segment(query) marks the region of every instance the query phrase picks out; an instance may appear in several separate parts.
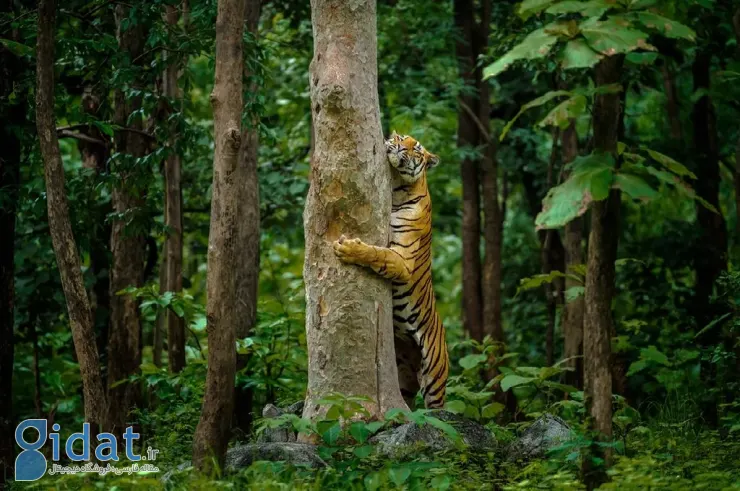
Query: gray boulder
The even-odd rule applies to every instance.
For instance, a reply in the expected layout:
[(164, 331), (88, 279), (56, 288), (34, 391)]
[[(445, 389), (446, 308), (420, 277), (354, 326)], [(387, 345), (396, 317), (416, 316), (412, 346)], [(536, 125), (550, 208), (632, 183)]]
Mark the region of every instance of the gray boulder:
[[(257, 442), (265, 443), (296, 442), (296, 433), (290, 428), (267, 428), (257, 437)], [(264, 407), (262, 412), (263, 418), (276, 418), (285, 414), (293, 414), (299, 416), (301, 415), (304, 407), (304, 401), (299, 401), (285, 408), (279, 408), (272, 404), (268, 404)]]
[[(455, 444), (443, 431), (428, 424), (421, 425), (411, 422), (382, 431), (370, 439), (370, 443), (376, 444), (378, 452), (382, 455), (396, 458), (421, 449), (436, 451), (449, 450), (455, 448)], [(432, 412), (429, 415), (451, 424), (457, 431), (468, 450), (475, 452), (484, 452), (496, 450), (497, 442), (494, 436), (488, 429), (476, 422), (464, 418), (448, 411), (441, 410)]]
[(327, 467), (326, 462), (319, 457), (316, 446), (309, 444), (289, 442), (281, 443), (260, 443), (243, 445), (231, 448), (227, 452), (225, 462), (226, 470), (230, 472), (249, 467), (254, 461), (280, 461), (299, 466), (306, 466), (314, 468)]
[(564, 420), (558, 417), (550, 414), (545, 414), (539, 418), (531, 425), (513, 442), (509, 446), (506, 452), (508, 460), (527, 460), (535, 458), (542, 458), (552, 449), (573, 438), (573, 433), (571, 429)]

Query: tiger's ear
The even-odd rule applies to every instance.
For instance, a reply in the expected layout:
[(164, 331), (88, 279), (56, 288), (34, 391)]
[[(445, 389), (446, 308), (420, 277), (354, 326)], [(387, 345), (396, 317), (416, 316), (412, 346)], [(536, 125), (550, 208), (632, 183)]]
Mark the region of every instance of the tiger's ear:
[(437, 155), (433, 154), (429, 154), (427, 158), (427, 168), (432, 168), (436, 166), (440, 163), (440, 159)]

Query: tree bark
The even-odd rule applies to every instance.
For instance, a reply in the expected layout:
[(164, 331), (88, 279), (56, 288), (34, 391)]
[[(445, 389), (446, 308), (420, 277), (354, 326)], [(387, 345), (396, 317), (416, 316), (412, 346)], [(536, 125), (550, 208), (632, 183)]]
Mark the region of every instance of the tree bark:
[(670, 61), (667, 57), (663, 62), (661, 69), (666, 97), (666, 108), (669, 121), (671, 139), (678, 142), (682, 140), (682, 131), (680, 117), (680, 110), (674, 73), (670, 66)]
[[(0, 406), (0, 490), (4, 487), (6, 480), (12, 477), (15, 455), (12, 386), (14, 362), (14, 304), (15, 300), (14, 277), (15, 230), (20, 181), (21, 141), (18, 136), (26, 121), (24, 104), (11, 104), (9, 100), (10, 95), (21, 78), (24, 67), (20, 59), (4, 46), (0, 45), (0, 101), (0, 139), (3, 143), (0, 147), (0, 192), (4, 195), (3, 203), (0, 207), (0, 247), (0, 398), (3, 402)], [(11, 0), (0, 0), (0, 14), (9, 14), (13, 12), (13, 6)], [(0, 31), (0, 37), (13, 39), (12, 33)]]
[(315, 138), (311, 182), (304, 213), (305, 249), (304, 278), (306, 286), (306, 325), (309, 363), (308, 388), (303, 416), (310, 419), (319, 416), (327, 409), (316, 402), (331, 392), (367, 397), (373, 400), (365, 405), (372, 417), (380, 417), (390, 408), (407, 408), (400, 393), (394, 348), (390, 283), (365, 269), (339, 263), (331, 244), (343, 235), (386, 248), (390, 237), (391, 177), (381, 130), (377, 86), (376, 1), (311, 0), (314, 41), (314, 56), (310, 69), (310, 85)]
[[(740, 133), (736, 142), (735, 159), (735, 164), (734, 182), (736, 215), (736, 228), (735, 233), (738, 241), (740, 241)], [(736, 42), (736, 57), (740, 60), (740, 6), (735, 12), (732, 19), (733, 26)], [(740, 357), (738, 357), (738, 362), (740, 365)]]
[[(165, 222), (168, 232), (164, 245), (164, 254), (165, 278), (164, 291), (178, 293), (182, 292), (183, 282), (182, 272), (183, 250), (182, 203), (181, 174), (181, 155), (174, 149), (165, 162)], [(172, 309), (168, 309), (165, 316), (167, 328), (168, 364), (171, 373), (178, 373), (185, 367), (185, 334), (184, 319), (178, 316)], [(173, 104), (181, 106), (179, 102), (181, 98), (178, 86), (178, 75), (180, 63), (169, 62), (163, 75), (163, 94), (168, 100), (169, 110), (163, 113), (169, 117), (176, 109)], [(180, 16), (175, 6), (165, 5), (165, 18), (170, 30), (175, 30)], [(177, 138), (174, 128), (168, 143), (174, 148)], [(165, 58), (169, 53), (165, 53)]]
[[(612, 322), (611, 303), (614, 291), (615, 264), (619, 234), (620, 192), (612, 190), (608, 198), (593, 204), (591, 211), (591, 230), (589, 240), (585, 294), (584, 335), (584, 351), (585, 401), (590, 429), (595, 431), (595, 439), (607, 441), (612, 437), (612, 379), (610, 366)], [(615, 159), (622, 111), (619, 94), (600, 94), (595, 97), (593, 115), (593, 138), (595, 150), (613, 155)], [(606, 471), (611, 459), (611, 452), (594, 444), (583, 461), (584, 479), (588, 489), (594, 489), (607, 479)], [(595, 68), (596, 87), (620, 82), (623, 60), (621, 54), (603, 59)], [(594, 457), (604, 458), (604, 465), (594, 465)]]
[[(248, 115), (248, 124), (243, 128), (240, 171), (244, 173), (238, 180), (240, 184), (239, 193), (240, 218), (239, 229), (239, 243), (242, 248), (239, 253), (242, 259), (237, 263), (238, 271), (237, 287), (238, 293), (236, 335), (239, 340), (248, 337), (256, 323), (260, 252), (260, 213), (258, 173), (257, 169), (259, 141), (259, 114), (255, 111)], [(245, 435), (251, 431), (253, 390), (237, 387), (235, 393), (234, 423)], [(258, 28), (261, 10), (261, 0), (247, 0), (245, 19), (247, 31), (256, 39), (258, 35)], [(243, 369), (248, 363), (247, 355), (237, 355), (237, 370)], [(249, 98), (256, 98), (260, 87), (253, 82), (249, 88)], [(249, 80), (255, 75), (245, 66), (245, 79)]]
[[(112, 225), (111, 240), (112, 261), (110, 274), (111, 316), (108, 350), (108, 397), (111, 431), (115, 434), (123, 430), (129, 410), (138, 403), (139, 395), (138, 385), (126, 383), (114, 387), (110, 386), (138, 372), (141, 361), (141, 326), (136, 298), (131, 295), (119, 295), (118, 292), (128, 287), (139, 287), (143, 283), (146, 252), (146, 237), (140, 233), (134, 233), (124, 220), (115, 220)], [(123, 168), (112, 191), (113, 211), (118, 214), (134, 213), (134, 220), (141, 220), (139, 214), (144, 205), (144, 192), (136, 187), (136, 170)], [(128, 54), (131, 60), (137, 60), (143, 52), (147, 34), (142, 24), (130, 25), (124, 30), (121, 22), (129, 16), (130, 8), (120, 3), (115, 10), (119, 50)], [(119, 89), (115, 93), (115, 121), (119, 125), (139, 130), (143, 128), (141, 118), (128, 122), (129, 116), (142, 107), (141, 97), (127, 97), (124, 91)], [(123, 155), (123, 159), (135, 159), (145, 156), (148, 150), (148, 142), (143, 135), (135, 132), (123, 131), (116, 134), (115, 142), (117, 152)]]
[[(574, 370), (565, 373), (564, 382), (582, 390), (583, 386), (583, 321), (585, 305), (583, 296), (579, 296), (576, 300), (564, 304), (561, 316), (561, 323), (564, 339), (564, 349), (563, 358), (570, 359), (566, 366)], [(573, 266), (584, 264), (583, 241), (583, 218), (577, 218), (565, 225), (564, 236), (565, 266), (566, 272), (571, 270)], [(573, 161), (578, 156), (578, 138), (573, 120), (568, 127), (561, 133), (562, 156), (564, 165)], [(565, 290), (581, 285), (572, 279), (565, 278)]]
[[(477, 160), (466, 158), (461, 163), (461, 175), (463, 190), (462, 231), (462, 266), (463, 326), (473, 339), (481, 342), (484, 336), (483, 323), (483, 293), (481, 281), (480, 238), (481, 231), (480, 214), (479, 167)], [(468, 87), (476, 87), (476, 26), (472, 0), (454, 0), (455, 27), (460, 31), (456, 47), (460, 75)], [(474, 94), (465, 94), (460, 96), (460, 107), (458, 111), (458, 122), (457, 141), (458, 147), (476, 147), (481, 138), (475, 117), (479, 113), (479, 98)]]
[(244, 163), (240, 156), (242, 141), (241, 121), (243, 104), (243, 43), (245, 0), (219, 0), (216, 27), (216, 64), (215, 81), (211, 101), (213, 107), (215, 148), (213, 174), (213, 190), (208, 254), (207, 297), (208, 366), (202, 414), (195, 433), (193, 448), (193, 462), (201, 471), (212, 472), (215, 465), (222, 467), (228, 441), (233, 409), (236, 362), (237, 298), (238, 279), (237, 275), (239, 226), (239, 194)]
[(54, 107), (54, 33), (56, 14), (56, 0), (40, 0), (38, 14), (36, 101), (36, 119), (45, 174), (49, 228), (68, 309), (75, 350), (80, 367), (84, 395), (85, 421), (97, 426), (107, 427), (105, 403), (106, 399), (100, 375), (99, 360), (94, 334), (92, 314), (81, 271), (81, 263), (72, 230), (65, 188), (64, 171), (55, 128)]

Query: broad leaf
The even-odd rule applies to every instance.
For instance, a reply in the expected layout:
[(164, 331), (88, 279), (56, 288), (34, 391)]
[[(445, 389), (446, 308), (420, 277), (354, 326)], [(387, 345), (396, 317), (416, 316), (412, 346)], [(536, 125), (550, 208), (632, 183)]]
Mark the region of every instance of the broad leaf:
[(648, 154), (656, 161), (675, 174), (682, 177), (687, 176), (693, 179), (697, 178), (695, 174), (689, 170), (683, 165), (671, 158), (654, 150), (646, 149)]
[(617, 174), (615, 177), (614, 187), (622, 191), (634, 199), (648, 200), (657, 197), (659, 193), (655, 190), (644, 180), (641, 177), (629, 174)]
[(580, 13), (583, 17), (599, 17), (609, 9), (615, 7), (614, 2), (610, 2), (606, 0), (591, 0), (586, 2), (573, 0), (566, 0), (558, 3), (546, 9), (546, 13), (557, 15), (558, 14)]
[(575, 286), (565, 290), (565, 297), (566, 303), (572, 302), (585, 294), (585, 287), (581, 286)]
[(638, 65), (651, 65), (657, 60), (658, 54), (654, 52), (632, 52), (627, 54), (625, 59), (629, 62)]
[(484, 79), (496, 76), (507, 69), (516, 61), (524, 59), (534, 59), (541, 58), (547, 55), (552, 47), (558, 40), (557, 36), (545, 33), (544, 28), (536, 30), (531, 33), (519, 44), (513, 48), (496, 61), (484, 69)]
[(644, 11), (630, 14), (631, 17), (635, 17), (641, 24), (650, 29), (653, 29), (666, 37), (676, 39), (686, 39), (692, 41), (696, 41), (696, 34), (692, 29), (681, 23), (661, 16), (652, 12)]
[(520, 5), (518, 11), (519, 16), (525, 19), (544, 10), (556, 0), (524, 0)]
[(618, 19), (610, 18), (604, 21), (593, 20), (593, 18), (588, 20), (581, 25), (581, 32), (590, 47), (598, 52), (609, 56), (621, 53), (627, 53), (639, 49), (654, 51), (654, 47), (647, 43), (648, 34), (632, 27), (628, 21), (622, 18)]
[(514, 374), (511, 374), (504, 377), (501, 382), (501, 388), (503, 391), (507, 391), (514, 387), (530, 383), (538, 379), (534, 377), (526, 377)]
[(535, 107), (541, 106), (558, 97), (567, 96), (572, 95), (569, 91), (559, 90), (557, 91), (551, 91), (523, 105), (520, 110), (506, 125), (503, 129), (499, 138), (502, 141), (517, 119), (526, 111)]
[(451, 412), (458, 414), (463, 414), (465, 411), (466, 405), (464, 401), (458, 400), (448, 401), (445, 404), (445, 409)]
[(481, 413), (482, 417), (489, 419), (493, 418), (499, 414), (505, 409), (504, 405), (500, 403), (494, 402), (483, 407)]
[(573, 39), (566, 44), (561, 53), (561, 66), (563, 69), (584, 68), (590, 68), (601, 60), (603, 56), (592, 49), (581, 39)]
[(537, 124), (540, 126), (558, 126), (561, 130), (566, 128), (570, 125), (570, 121), (580, 115), (585, 111), (587, 101), (585, 96), (577, 94), (572, 97), (560, 103)]
[(473, 354), (463, 357), (459, 362), (460, 366), (465, 369), (471, 369), (487, 361), (487, 355), (481, 354)]

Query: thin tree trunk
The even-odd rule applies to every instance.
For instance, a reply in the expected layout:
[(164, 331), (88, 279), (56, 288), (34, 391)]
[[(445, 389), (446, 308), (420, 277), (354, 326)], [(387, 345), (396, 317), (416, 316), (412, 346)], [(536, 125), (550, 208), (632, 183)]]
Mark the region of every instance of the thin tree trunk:
[[(137, 404), (140, 395), (138, 385), (126, 383), (111, 387), (115, 383), (126, 379), (138, 372), (141, 361), (141, 326), (136, 298), (131, 295), (118, 295), (120, 291), (128, 287), (139, 287), (143, 283), (146, 253), (146, 238), (140, 233), (133, 233), (124, 220), (117, 220), (112, 223), (111, 242), (112, 261), (110, 274), (111, 316), (108, 350), (108, 397), (111, 431), (115, 434), (123, 430), (129, 410)], [(122, 169), (112, 192), (112, 201), (114, 212), (120, 214), (134, 212), (136, 221), (142, 219), (139, 215), (145, 201), (142, 190), (135, 187), (135, 181), (140, 178), (133, 169)], [(142, 24), (130, 25), (124, 30), (122, 21), (129, 16), (130, 8), (120, 3), (115, 10), (119, 50), (128, 54), (131, 60), (137, 60), (143, 52), (147, 34)], [(141, 108), (141, 97), (128, 97), (122, 89), (115, 92), (115, 120), (118, 125), (142, 130), (141, 117), (129, 123), (129, 115)], [(126, 131), (116, 133), (116, 150), (128, 160), (145, 156), (148, 150), (148, 141), (139, 133)]]
[(236, 363), (237, 297), (238, 279), (237, 275), (239, 226), (239, 179), (244, 175), (240, 153), (242, 144), (241, 116), (243, 105), (243, 43), (245, 0), (219, 0), (216, 27), (216, 67), (214, 88), (211, 96), (214, 118), (214, 137), (215, 145), (207, 278), (208, 366), (202, 414), (195, 433), (193, 448), (193, 462), (201, 471), (212, 472), (215, 465), (222, 468), (229, 437), (233, 409)]
[[(565, 383), (580, 389), (583, 389), (583, 321), (585, 305), (583, 295), (576, 299), (564, 304), (561, 316), (561, 323), (564, 340), (564, 358), (569, 359), (566, 366), (574, 370), (566, 372), (564, 377)], [(584, 264), (583, 239), (583, 219), (579, 217), (566, 224), (564, 234), (565, 267), (567, 273), (576, 265)], [(570, 124), (561, 134), (562, 157), (564, 165), (573, 161), (578, 156), (578, 137), (576, 131), (575, 124), (572, 120)], [(572, 279), (565, 278), (565, 290), (582, 285)]]
[[(544, 285), (548, 319), (545, 338), (546, 364), (551, 367), (554, 363), (555, 355), (555, 331), (558, 291), (563, 289), (560, 285), (560, 281), (556, 280)], [(553, 259), (554, 243), (559, 237), (557, 230), (546, 230), (539, 233), (544, 237), (541, 241), (541, 261), (543, 274), (548, 274), (555, 270), (561, 270), (554, 263)], [(554, 174), (555, 170), (555, 164), (558, 158), (558, 142), (559, 130), (556, 128), (552, 130), (552, 148), (547, 170), (547, 189), (551, 189), (555, 184)]]
[[(736, 142), (735, 159), (735, 167), (734, 180), (735, 196), (736, 218), (736, 225), (735, 229), (736, 239), (736, 246), (740, 240), (740, 133)], [(735, 12), (732, 20), (736, 43), (736, 58), (740, 59), (740, 6)], [(737, 357), (738, 364), (740, 364), (740, 356)]]
[[(157, 367), (162, 368), (162, 358), (164, 347), (164, 341), (167, 323), (167, 319), (165, 313), (160, 313), (154, 324), (153, 330), (152, 349), (153, 364)], [(164, 253), (160, 262), (159, 279), (159, 292), (162, 293), (165, 291), (167, 269), (166, 265), (167, 257)], [(165, 208), (166, 206), (166, 192), (165, 194)]]
[[(610, 366), (612, 321), (611, 303), (614, 292), (615, 263), (619, 236), (620, 193), (613, 189), (607, 199), (594, 203), (591, 210), (591, 230), (589, 240), (585, 295), (584, 334), (584, 351), (585, 401), (590, 429), (595, 431), (594, 439), (608, 441), (612, 437), (612, 379)], [(619, 94), (602, 94), (595, 97), (593, 116), (594, 147), (596, 151), (611, 153), (616, 160), (617, 144), (622, 111)], [(583, 461), (584, 479), (588, 489), (594, 489), (607, 479), (605, 469), (610, 465), (611, 451), (594, 444)], [(596, 87), (620, 82), (623, 60), (621, 54), (603, 59), (595, 68)], [(604, 465), (595, 465), (594, 461), (597, 457), (604, 460)]]
[[(182, 272), (183, 250), (182, 204), (181, 173), (181, 157), (177, 151), (173, 151), (167, 158), (165, 162), (165, 224), (168, 229), (168, 234), (165, 240), (164, 249), (165, 282), (164, 291), (178, 293), (182, 292), (183, 282)], [(165, 316), (166, 320), (168, 340), (168, 364), (171, 373), (178, 373), (185, 367), (185, 334), (184, 319), (178, 316), (172, 309), (168, 309)], [(168, 63), (163, 76), (163, 96), (168, 98), (169, 110), (163, 113), (169, 117), (176, 109), (172, 104), (181, 107), (178, 80), (179, 63)], [(179, 13), (173, 5), (165, 5), (165, 18), (170, 30), (175, 30), (179, 19)], [(171, 134), (169, 144), (174, 147), (177, 139), (177, 134)]]
[(672, 139), (677, 142), (682, 140), (682, 131), (680, 117), (680, 110), (675, 82), (675, 76), (670, 66), (670, 60), (666, 58), (663, 62), (661, 69), (666, 97), (666, 108), (671, 131), (670, 134)]
[(407, 408), (400, 392), (394, 347), (390, 283), (365, 269), (340, 263), (331, 245), (343, 235), (374, 245), (387, 247), (389, 239), (391, 196), (391, 175), (382, 135), (378, 102), (377, 67), (376, 1), (311, 0), (314, 41), (314, 56), (310, 70), (310, 85), (315, 138), (311, 182), (304, 213), (305, 249), (304, 278), (306, 286), (306, 325), (309, 361), (308, 387), (303, 417), (314, 419), (327, 410), (316, 401), (332, 392), (362, 396), (373, 400), (365, 405), (372, 418), (379, 417), (391, 408)]
[[(719, 165), (719, 155), (715, 111), (709, 95), (705, 95), (694, 104), (693, 115), (694, 150), (697, 163), (695, 187), (698, 195), (716, 208), (716, 214), (697, 203), (697, 221), (701, 234), (695, 259), (696, 282), (695, 287), (695, 300), (696, 318), (700, 328), (709, 323), (718, 313), (712, 304), (711, 299), (715, 283), (720, 274), (727, 269), (727, 232), (719, 201), (720, 172)], [(694, 91), (704, 89), (708, 90), (710, 86), (711, 52), (705, 49), (699, 49), (692, 67), (694, 83)], [(708, 423), (713, 426), (718, 425), (717, 401), (713, 398), (705, 402), (703, 413)], [(712, 363), (702, 363), (702, 376), (708, 386), (716, 386), (716, 365)], [(711, 329), (699, 339), (704, 346), (713, 346), (721, 342), (721, 329)]]
[[(249, 116), (249, 123), (243, 128), (240, 171), (245, 174), (240, 177), (239, 200), (240, 212), (239, 243), (242, 248), (239, 254), (242, 258), (237, 264), (238, 270), (238, 293), (236, 335), (238, 340), (247, 338), (256, 323), (260, 251), (260, 224), (259, 185), (257, 168), (259, 141), (259, 115), (254, 111)], [(253, 390), (247, 388), (237, 387), (235, 393), (234, 425), (246, 435), (251, 431)], [(245, 19), (247, 31), (256, 39), (258, 35), (258, 28), (261, 10), (261, 0), (247, 0)], [(248, 355), (237, 355), (237, 371), (247, 367)], [(260, 88), (254, 82), (249, 88), (250, 98), (256, 98)], [(254, 74), (245, 66), (245, 79), (249, 80)]]
[(80, 259), (72, 231), (65, 188), (64, 171), (55, 128), (54, 107), (54, 35), (56, 12), (56, 0), (41, 0), (38, 7), (39, 22), (37, 45), (36, 115), (41, 152), (44, 163), (49, 227), (58, 267), (67, 304), (75, 349), (80, 367), (84, 395), (85, 421), (97, 426), (107, 427), (105, 397), (100, 374), (99, 359), (94, 334), (92, 314), (82, 276)]
[[(18, 129), (25, 125), (25, 107), (21, 104), (10, 104), (8, 98), (20, 78), (23, 67), (20, 60), (8, 49), (0, 44), (0, 98), (3, 102), (0, 106), (0, 183), (0, 191), (5, 195), (0, 211), (0, 257), (0, 398), (3, 402), (0, 406), (0, 490), (4, 487), (6, 480), (12, 477), (15, 455), (12, 385), (14, 362), (14, 305), (15, 299), (14, 278), (15, 228), (19, 196), (21, 152), (22, 148)], [(8, 0), (0, 0), (0, 14), (8, 14), (13, 12), (12, 2)], [(0, 37), (12, 39), (12, 34), (0, 31)]]
[[(484, 338), (483, 323), (483, 294), (481, 282), (480, 237), (481, 231), (480, 214), (479, 167), (477, 160), (466, 158), (461, 163), (461, 175), (463, 190), (462, 231), (462, 270), (463, 326), (473, 339), (480, 341)], [(460, 74), (468, 87), (477, 86), (475, 69), (476, 57), (476, 26), (472, 0), (454, 0), (455, 24), (460, 36), (456, 46)], [(475, 117), (479, 112), (479, 99), (474, 95), (460, 95), (460, 107), (458, 111), (458, 122), (457, 143), (459, 147), (476, 147), (481, 139)]]

